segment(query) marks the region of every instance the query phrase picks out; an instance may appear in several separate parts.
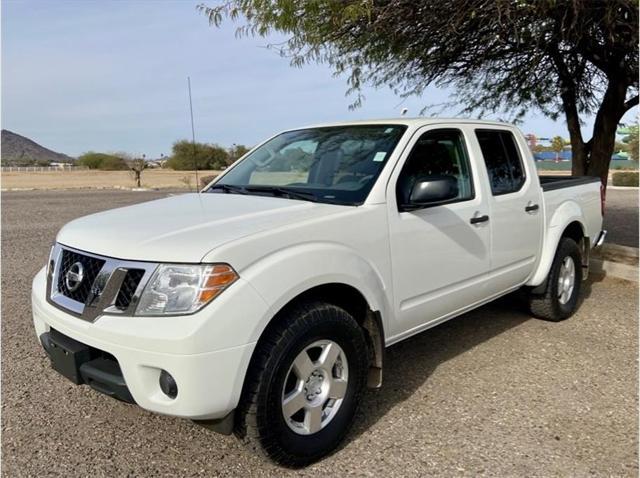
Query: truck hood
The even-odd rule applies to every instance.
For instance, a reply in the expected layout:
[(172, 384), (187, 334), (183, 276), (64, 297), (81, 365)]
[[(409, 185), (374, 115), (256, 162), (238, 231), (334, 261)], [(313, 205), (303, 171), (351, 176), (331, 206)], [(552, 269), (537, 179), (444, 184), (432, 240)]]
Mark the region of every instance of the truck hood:
[(203, 193), (180, 195), (107, 211), (83, 217), (70, 222), (61, 229), (57, 237), (59, 243), (91, 253), (127, 260), (144, 261), (198, 263), (210, 251), (223, 244), (252, 234), (327, 215), (344, 210), (344, 206), (314, 203), (283, 198), (230, 194)]

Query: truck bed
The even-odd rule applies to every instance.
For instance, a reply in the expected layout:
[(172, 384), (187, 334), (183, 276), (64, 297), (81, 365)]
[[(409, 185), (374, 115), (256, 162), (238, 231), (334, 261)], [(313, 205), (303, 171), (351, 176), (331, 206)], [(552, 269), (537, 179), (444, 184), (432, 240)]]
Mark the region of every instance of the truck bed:
[(545, 230), (550, 230), (553, 226), (556, 213), (560, 208), (565, 208), (564, 215), (571, 214), (581, 216), (584, 227), (584, 234), (589, 237), (592, 242), (596, 240), (601, 229), (602, 221), (601, 198), (601, 182), (598, 177), (584, 176), (573, 177), (569, 176), (540, 176), (540, 181), (543, 192), (543, 198), (545, 213)]
[(600, 178), (592, 176), (540, 176), (539, 179), (543, 191), (548, 191), (576, 186), (596, 182), (600, 183)]

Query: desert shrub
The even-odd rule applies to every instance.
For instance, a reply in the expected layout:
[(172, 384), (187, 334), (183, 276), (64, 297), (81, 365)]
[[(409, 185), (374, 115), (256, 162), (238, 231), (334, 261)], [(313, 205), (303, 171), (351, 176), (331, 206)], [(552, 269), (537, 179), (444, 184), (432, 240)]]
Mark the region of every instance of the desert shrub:
[(612, 182), (614, 186), (626, 186), (639, 187), (639, 172), (614, 172), (612, 176)]
[(124, 159), (120, 157), (109, 155), (105, 155), (101, 164), (100, 169), (105, 170), (123, 170), (128, 169), (127, 165)]
[(220, 146), (215, 144), (195, 143), (185, 140), (181, 140), (173, 144), (172, 151), (172, 155), (166, 163), (166, 167), (176, 170), (195, 170), (196, 168), (200, 170), (214, 169), (220, 169), (226, 166), (229, 156), (227, 150)]
[(125, 160), (121, 157), (113, 154), (99, 153), (90, 151), (78, 157), (76, 163), (77, 165), (86, 167), (90, 169), (111, 170), (124, 170), (128, 169)]

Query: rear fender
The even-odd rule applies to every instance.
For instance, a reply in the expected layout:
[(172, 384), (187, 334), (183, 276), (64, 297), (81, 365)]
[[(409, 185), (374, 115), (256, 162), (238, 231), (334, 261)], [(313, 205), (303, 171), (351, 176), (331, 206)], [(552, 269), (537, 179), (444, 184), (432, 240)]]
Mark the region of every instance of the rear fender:
[[(539, 263), (534, 273), (526, 285), (535, 287), (544, 283), (549, 273), (559, 243), (568, 225), (574, 222), (580, 223), (584, 237), (585, 232), (584, 217), (582, 209), (579, 204), (574, 201), (567, 201), (560, 205), (556, 210), (549, 223), (543, 241), (543, 246)], [(583, 258), (584, 256), (584, 247), (582, 243), (578, 245), (583, 248)]]

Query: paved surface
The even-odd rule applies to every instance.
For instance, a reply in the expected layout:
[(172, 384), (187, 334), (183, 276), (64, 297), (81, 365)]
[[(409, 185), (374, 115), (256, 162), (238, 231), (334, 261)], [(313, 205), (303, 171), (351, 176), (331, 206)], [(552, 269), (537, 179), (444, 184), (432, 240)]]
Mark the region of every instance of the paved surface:
[(90, 212), (158, 197), (164, 193), (94, 192), (24, 192), (2, 193), (2, 470), (4, 477), (65, 475), (70, 476), (308, 476), (478, 476), (638, 476), (637, 377), (638, 289), (629, 283), (608, 278), (588, 285), (584, 304), (572, 319), (557, 325), (535, 320), (523, 313), (513, 296), (444, 324), (388, 349), (385, 388), (367, 395), (353, 431), (341, 449), (316, 465), (294, 472), (266, 463), (249, 453), (232, 437), (219, 436), (184, 420), (154, 415), (134, 406), (119, 403), (84, 386), (76, 387), (53, 371), (32, 330), (28, 292), (33, 275), (44, 264), (55, 232), (65, 221)]
[(638, 244), (639, 212), (638, 208), (639, 202), (639, 194), (638, 189), (609, 189), (607, 193), (604, 223), (604, 228), (608, 230), (607, 242), (638, 248)]

